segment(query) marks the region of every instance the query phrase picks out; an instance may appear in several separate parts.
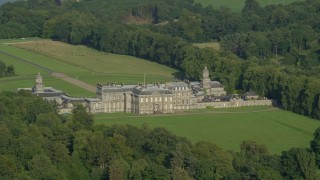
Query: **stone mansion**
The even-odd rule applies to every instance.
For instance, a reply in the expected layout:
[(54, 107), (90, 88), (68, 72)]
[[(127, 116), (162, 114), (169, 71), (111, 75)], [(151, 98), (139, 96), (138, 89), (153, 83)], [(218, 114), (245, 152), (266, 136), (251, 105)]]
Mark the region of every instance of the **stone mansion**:
[(194, 109), (199, 109), (209, 107), (217, 108), (259, 105), (271, 105), (275, 102), (271, 100), (257, 100), (258, 96), (254, 94), (249, 102), (250, 97), (247, 97), (247, 100), (243, 100), (236, 95), (230, 96), (226, 96), (226, 92), (223, 85), (217, 81), (211, 81), (209, 77), (209, 72), (206, 66), (203, 71), (202, 81), (195, 81), (187, 82), (183, 81), (177, 82), (168, 82), (164, 84), (160, 84), (120, 85), (108, 83), (106, 84), (97, 84), (96, 97), (94, 98), (79, 98), (67, 96), (62, 92), (50, 87), (44, 87), (40, 73), (36, 77), (36, 82), (34, 88), (19, 88), (22, 89), (31, 91), (34, 95), (42, 97), (50, 101), (56, 101), (60, 107), (60, 113), (67, 113), (71, 111), (76, 103), (80, 103), (84, 105), (90, 113), (105, 113), (120, 112), (142, 114), (155, 114), (172, 113), (185, 110)]

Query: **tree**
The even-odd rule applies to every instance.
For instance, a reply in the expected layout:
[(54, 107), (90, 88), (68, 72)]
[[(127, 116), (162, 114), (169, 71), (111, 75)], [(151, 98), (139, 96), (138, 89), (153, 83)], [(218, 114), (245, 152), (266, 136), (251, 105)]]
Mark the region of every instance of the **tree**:
[(37, 155), (32, 158), (32, 159), (28, 164), (28, 169), (29, 167), (31, 177), (38, 179), (48, 179), (57, 180), (66, 179), (65, 175), (60, 171), (57, 170), (52, 164), (52, 163), (48, 157), (44, 155)]
[(108, 167), (108, 178), (111, 180), (127, 179), (128, 178), (129, 166), (127, 163), (124, 159), (116, 159), (112, 161)]
[(17, 173), (17, 169), (15, 164), (12, 159), (3, 155), (0, 155), (0, 178), (3, 179), (14, 179), (16, 177)]
[(15, 75), (15, 70), (13, 66), (14, 65), (9, 65), (6, 70), (7, 74), (7, 76), (11, 76)]
[(82, 129), (88, 130), (92, 130), (93, 128), (93, 122), (94, 124), (93, 116), (86, 111), (85, 107), (84, 107), (80, 104), (76, 104), (74, 110), (73, 108), (72, 117), (72, 123), (71, 125), (74, 131), (78, 131)]
[(288, 151), (283, 152), (281, 157), (282, 167), (282, 175), (290, 179), (311, 179), (309, 180), (317, 179), (316, 170), (317, 170), (315, 158), (315, 154), (309, 150), (307, 149), (297, 148), (293, 148)]
[(1, 61), (0, 62), (0, 77), (5, 77), (6, 76), (6, 72), (7, 68), (5, 64)]
[(229, 153), (224, 151), (215, 145), (211, 143), (207, 142), (199, 142), (192, 148), (192, 152), (197, 159), (199, 163), (199, 164), (196, 171), (196, 175), (195, 175), (197, 179), (221, 179), (225, 176), (233, 171), (232, 162), (232, 157)]
[(320, 128), (319, 128), (315, 130), (314, 134), (314, 138), (310, 143), (312, 151), (315, 153), (316, 159), (316, 163), (319, 168), (320, 166)]

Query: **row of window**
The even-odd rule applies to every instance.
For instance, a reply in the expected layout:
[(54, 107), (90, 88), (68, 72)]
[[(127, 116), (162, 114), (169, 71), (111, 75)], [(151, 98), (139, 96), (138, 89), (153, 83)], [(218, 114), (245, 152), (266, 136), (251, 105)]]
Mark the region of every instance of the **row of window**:
[(179, 96), (177, 97), (183, 96), (187, 96), (191, 95), (187, 92), (185, 93), (181, 92), (183, 93), (178, 92), (180, 93), (175, 93), (174, 96)]
[(168, 101), (172, 102), (172, 97), (141, 97), (140, 100), (141, 103), (145, 102), (148, 103), (149, 101), (152, 102), (159, 102), (163, 101), (167, 102)]
[(176, 100), (175, 99), (174, 104), (189, 104), (189, 100), (182, 100), (178, 99), (180, 100)]
[(175, 87), (174, 90), (188, 90), (188, 87)]
[[(154, 107), (146, 105), (141, 105), (140, 109), (141, 107), (141, 110), (154, 110)], [(171, 104), (168, 105), (166, 104), (163, 106), (165, 111), (166, 110), (169, 108), (169, 109), (173, 109), (173, 105)], [(160, 106), (157, 108), (162, 108)]]
[(118, 94), (114, 95), (110, 94), (112, 95), (106, 95), (105, 98), (107, 100), (112, 100), (123, 99), (123, 94)]
[(189, 109), (189, 106), (180, 106), (182, 107), (178, 106), (174, 106), (174, 109)]

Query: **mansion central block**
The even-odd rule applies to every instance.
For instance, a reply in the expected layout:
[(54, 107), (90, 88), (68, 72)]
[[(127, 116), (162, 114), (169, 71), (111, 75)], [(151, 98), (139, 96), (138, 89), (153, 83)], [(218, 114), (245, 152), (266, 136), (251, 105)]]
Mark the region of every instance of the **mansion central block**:
[(96, 100), (90, 102), (89, 108), (90, 112), (127, 112), (141, 114), (173, 113), (180, 110), (194, 109), (197, 103), (201, 101), (205, 95), (223, 96), (226, 95), (223, 85), (216, 81), (211, 81), (209, 78), (209, 72), (206, 66), (203, 72), (203, 78), (202, 82), (170, 82), (163, 84), (130, 85), (102, 84), (97, 84), (97, 93)]

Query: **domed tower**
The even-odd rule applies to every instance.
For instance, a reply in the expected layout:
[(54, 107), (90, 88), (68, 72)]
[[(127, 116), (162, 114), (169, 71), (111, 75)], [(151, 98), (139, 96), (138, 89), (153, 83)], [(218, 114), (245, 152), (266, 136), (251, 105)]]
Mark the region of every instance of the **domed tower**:
[(42, 75), (41, 77), (40, 72), (38, 72), (38, 75), (36, 77), (35, 84), (33, 88), (33, 93), (43, 93), (44, 91), (44, 86), (42, 80)]
[(209, 77), (209, 72), (207, 68), (207, 67), (206, 65), (203, 71), (202, 87), (204, 89), (210, 89), (211, 87), (211, 81)]

